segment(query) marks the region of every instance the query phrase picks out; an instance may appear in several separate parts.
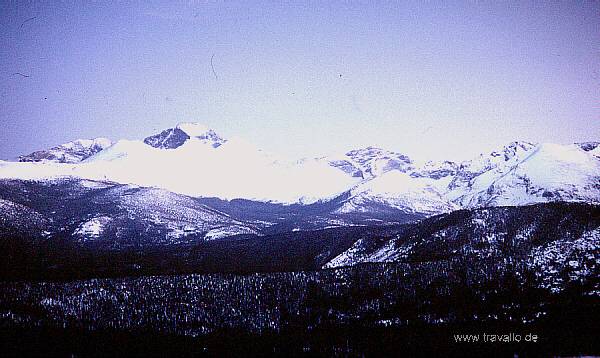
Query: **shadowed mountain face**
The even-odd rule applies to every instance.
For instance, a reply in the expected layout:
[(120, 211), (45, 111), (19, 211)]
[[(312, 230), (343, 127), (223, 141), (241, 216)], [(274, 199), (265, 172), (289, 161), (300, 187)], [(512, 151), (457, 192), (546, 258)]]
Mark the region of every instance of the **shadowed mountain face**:
[(144, 143), (156, 148), (163, 149), (174, 149), (179, 147), (185, 143), (190, 137), (186, 133), (181, 130), (177, 128), (170, 128), (172, 129), (167, 129), (158, 134), (148, 137), (144, 139)]
[(576, 143), (581, 149), (587, 152), (594, 150), (600, 146), (600, 142), (583, 142), (581, 143)]
[(346, 194), (330, 201), (308, 205), (286, 205), (240, 200), (226, 201), (214, 198), (194, 198), (160, 189), (113, 183), (70, 179), (43, 181), (0, 180), (0, 219), (4, 224), (0, 231), (4, 233), (19, 232), (30, 237), (51, 240), (57, 236), (84, 246), (115, 249), (186, 244), (244, 234), (260, 235), (354, 225), (402, 223), (424, 217), (383, 206), (373, 214), (337, 213), (337, 209), (349, 199)]
[[(348, 200), (347, 195), (325, 203), (289, 206), (240, 200), (197, 199), (171, 193), (164, 190), (116, 184), (73, 180), (52, 182), (3, 181), (0, 186), (0, 235), (3, 257), (3, 276), (60, 277), (176, 272), (245, 272), (317, 269), (353, 265), (369, 262), (416, 262), (436, 260), (452, 260), (459, 257), (471, 260), (488, 259), (507, 261), (521, 260), (541, 271), (555, 264), (556, 273), (572, 266), (573, 272), (597, 274), (596, 255), (600, 217), (599, 206), (573, 203), (550, 203), (529, 206), (462, 210), (414, 222), (422, 217), (404, 213), (379, 211), (379, 220), (368, 214), (340, 214), (336, 210)], [(553, 261), (553, 255), (560, 255), (560, 261)]]
[[(5, 181), (0, 184), (0, 196), (3, 200), (4, 206), (2, 216), (20, 216), (23, 221), (29, 218), (42, 218), (34, 221), (40, 223), (42, 229), (30, 234), (35, 237), (41, 237), (51, 240), (55, 237), (61, 237), (85, 245), (108, 248), (178, 244), (195, 240), (199, 237), (218, 237), (223, 232), (233, 235), (244, 233), (258, 233), (258, 226), (233, 219), (226, 215), (200, 203), (195, 199), (158, 189), (108, 183), (68, 180), (42, 183), (18, 181)], [(30, 210), (19, 214), (12, 214), (17, 207)], [(15, 225), (14, 230), (20, 230), (19, 225)]]

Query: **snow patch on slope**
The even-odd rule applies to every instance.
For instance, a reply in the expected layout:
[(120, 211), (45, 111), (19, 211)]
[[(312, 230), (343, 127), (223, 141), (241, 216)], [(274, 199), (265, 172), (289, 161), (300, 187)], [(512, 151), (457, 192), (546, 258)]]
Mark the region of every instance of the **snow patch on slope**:
[(180, 129), (191, 137), (195, 137), (204, 135), (211, 130), (210, 129), (210, 128), (204, 125), (199, 123), (189, 122), (182, 122), (184, 123), (179, 123), (176, 128)]
[[(584, 281), (593, 275), (597, 275), (600, 270), (600, 228), (586, 232), (579, 238), (573, 241), (563, 239), (555, 241), (541, 247), (535, 248), (529, 256), (528, 265), (533, 268), (538, 275), (542, 287), (556, 293), (562, 291), (567, 281)], [(562, 273), (567, 272), (566, 276)]]
[(369, 210), (368, 203), (377, 203), (401, 210), (407, 212), (431, 214), (450, 211), (456, 209), (456, 206), (448, 202), (431, 183), (431, 180), (422, 178), (413, 178), (408, 174), (398, 171), (390, 171), (372, 180), (363, 183), (351, 190), (351, 197), (337, 212), (341, 213), (356, 212), (365, 212)]
[(214, 240), (241, 234), (257, 234), (257, 232), (246, 227), (242, 226), (230, 226), (226, 227), (222, 227), (213, 229), (206, 233), (204, 237), (205, 240)]
[(99, 238), (104, 231), (105, 226), (113, 220), (109, 217), (105, 216), (98, 216), (100, 217), (95, 217), (85, 222), (81, 223), (78, 227), (73, 233), (80, 238), (80, 241), (87, 241)]

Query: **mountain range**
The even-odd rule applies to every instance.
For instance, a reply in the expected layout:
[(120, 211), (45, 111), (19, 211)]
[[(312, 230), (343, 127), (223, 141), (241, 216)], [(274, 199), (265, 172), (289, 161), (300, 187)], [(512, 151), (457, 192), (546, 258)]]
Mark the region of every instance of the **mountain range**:
[[(524, 205), (552, 202), (577, 202), (600, 205), (600, 143), (592, 142), (564, 145), (544, 143), (513, 142), (500, 149), (463, 162), (439, 161), (417, 162), (403, 154), (374, 147), (353, 150), (343, 154), (289, 161), (266, 152), (239, 138), (225, 139), (206, 126), (196, 123), (183, 123), (141, 140), (120, 140), (113, 143), (109, 139), (78, 140), (20, 157), (18, 162), (0, 161), (0, 235), (25, 237), (34, 242), (72, 241), (80, 246), (119, 250), (127, 248), (190, 244), (235, 236), (260, 236), (355, 226), (397, 225), (459, 210)], [(369, 261), (380, 253), (372, 253), (356, 261)], [(335, 262), (347, 262), (339, 258)]]
[(114, 143), (107, 139), (78, 140), (20, 157), (19, 162), (0, 162), (0, 178), (43, 180), (68, 177), (160, 188), (192, 197), (215, 197), (225, 200), (240, 199), (283, 204), (310, 204), (329, 201), (344, 195), (349, 196), (340, 212), (368, 212), (381, 205), (415, 213), (435, 214), (461, 208), (528, 204), (551, 201), (569, 201), (600, 202), (600, 150), (598, 141), (565, 145), (545, 143), (512, 142), (497, 150), (460, 163), (445, 161), (419, 163), (402, 154), (374, 147), (353, 150), (343, 154), (289, 161), (266, 152), (238, 138), (226, 140), (211, 129), (198, 123), (183, 123), (140, 141), (120, 140)]

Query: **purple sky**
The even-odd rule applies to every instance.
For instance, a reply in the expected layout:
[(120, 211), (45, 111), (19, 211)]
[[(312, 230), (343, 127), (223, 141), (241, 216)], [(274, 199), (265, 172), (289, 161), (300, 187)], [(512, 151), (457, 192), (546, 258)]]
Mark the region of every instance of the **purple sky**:
[(110, 1), (82, 5), (77, 2), (23, 2), (5, 1), (0, 4), (0, 158), (5, 159), (78, 138), (142, 138), (183, 121), (201, 121), (226, 137), (240, 136), (271, 152), (300, 157), (374, 144), (418, 158), (462, 159), (518, 139), (564, 143), (600, 139), (600, 2), (413, 2), (341, 2), (317, 1), (284, 3), (193, 1), (180, 2)]

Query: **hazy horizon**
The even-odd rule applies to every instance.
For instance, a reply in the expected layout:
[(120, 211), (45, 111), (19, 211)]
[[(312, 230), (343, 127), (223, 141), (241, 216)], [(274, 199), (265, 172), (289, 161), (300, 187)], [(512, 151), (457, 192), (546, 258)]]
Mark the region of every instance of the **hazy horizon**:
[(241, 137), (265, 150), (293, 158), (310, 157), (372, 145), (407, 154), (417, 160), (466, 159), (516, 140), (563, 143), (600, 140), (600, 3), (425, 3), (415, 2), (367, 4), (341, 2), (263, 3), (152, 2), (76, 4), (8, 1), (0, 5), (2, 82), (0, 86), (0, 159), (8, 159), (80, 138), (141, 139), (182, 122), (201, 122), (225, 137)]

